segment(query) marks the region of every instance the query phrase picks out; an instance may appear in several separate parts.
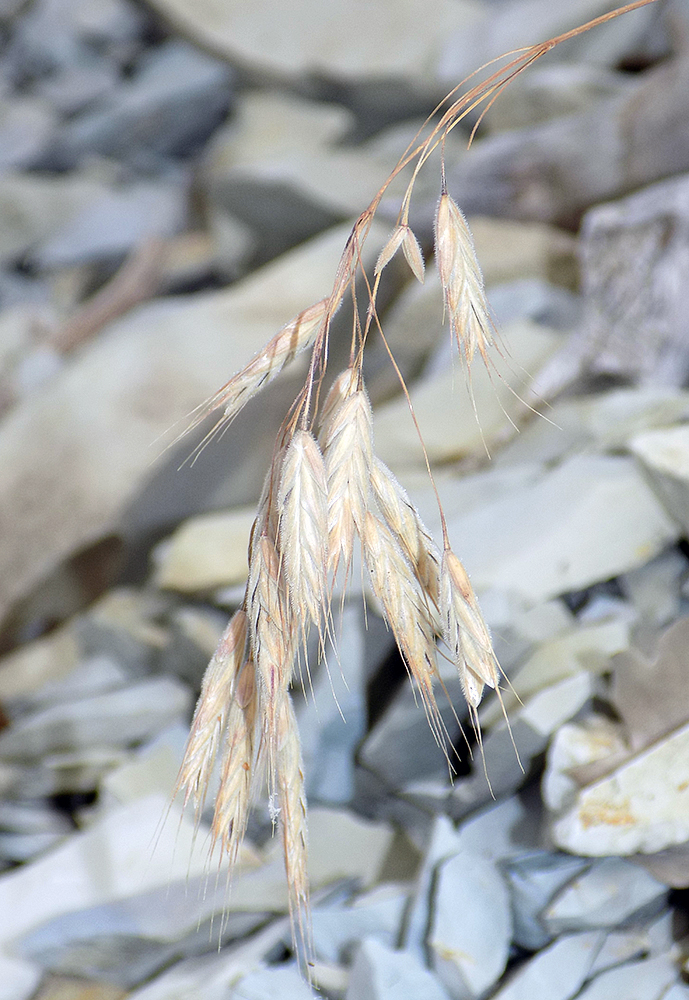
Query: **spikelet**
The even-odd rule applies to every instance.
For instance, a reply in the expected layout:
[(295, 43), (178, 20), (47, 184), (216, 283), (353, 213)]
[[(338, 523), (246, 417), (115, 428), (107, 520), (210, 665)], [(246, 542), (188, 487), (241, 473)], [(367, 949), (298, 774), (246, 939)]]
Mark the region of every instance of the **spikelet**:
[(391, 236), (379, 255), (374, 271), (377, 276), (389, 262), (401, 246), (406, 260), (412, 272), (419, 282), (423, 284), (425, 273), (425, 265), (421, 248), (415, 235), (408, 225), (404, 224), (396, 227)]
[(245, 612), (239, 609), (231, 619), (205, 672), (184, 755), (175, 787), (174, 794), (184, 789), (184, 807), (192, 799), (197, 820), (203, 807), (206, 793), (215, 760), (227, 723), (237, 677), (244, 659), (247, 634), (247, 620)]
[(328, 492), (325, 462), (317, 441), (308, 431), (298, 429), (287, 448), (282, 465), (278, 496), (279, 516), (278, 536), (284, 571), (295, 616), (304, 630), (308, 621), (320, 626), (327, 590)]
[(254, 663), (249, 659), (243, 666), (229, 710), (227, 728), (219, 788), (216, 800), (211, 833), (213, 847), (219, 841), (222, 851), (228, 856), (231, 868), (236, 864), (245, 833), (259, 766), (256, 753), (257, 695)]
[(388, 467), (376, 456), (371, 469), (371, 484), (373, 495), (384, 519), (410, 563), (422, 587), (435, 606), (439, 606), (440, 553), (418, 512), (400, 483)]
[(481, 273), (468, 224), (454, 200), (444, 191), (440, 196), (435, 219), (435, 252), (444, 298), (445, 308), (448, 313), (452, 334), (469, 369), (477, 349), (488, 366), (487, 347), (493, 343), (492, 324)]
[(373, 513), (367, 512), (361, 537), (366, 564), (370, 574), (372, 588), (383, 609), (409, 672), (421, 696), (430, 726), (440, 746), (445, 747), (445, 733), (432, 686), (433, 678), (437, 676), (435, 630), (427, 599), (409, 563), (389, 528)]
[[(370, 473), (373, 462), (372, 414), (368, 398), (363, 388), (359, 388), (333, 401), (322, 427), (322, 435), (328, 482), (328, 536), (329, 570), (336, 573), (341, 561), (347, 569), (351, 564), (356, 530), (360, 533), (368, 507), (370, 484)], [(344, 372), (341, 384), (353, 385), (354, 381), (350, 373)]]
[(308, 960), (310, 947), (309, 906), (309, 890), (307, 870), (308, 843), (307, 832), (307, 809), (304, 776), (297, 722), (289, 694), (285, 693), (280, 706), (277, 764), (277, 797), (279, 805), (279, 824), (282, 837), (286, 876), (289, 889), (289, 905), (293, 939), (303, 944)]
[(199, 425), (213, 412), (222, 409), (222, 414), (218, 423), (211, 431), (210, 436), (221, 426), (227, 426), (254, 396), (277, 377), (286, 366), (305, 350), (312, 346), (326, 316), (329, 300), (323, 299), (302, 312), (285, 326), (237, 373), (208, 400), (193, 413), (191, 422), (185, 430), (184, 435)]
[(497, 663), (489, 633), (470, 582), (462, 563), (450, 549), (446, 548), (443, 554), (441, 569), (441, 608), (445, 640), (456, 663), (467, 703), (475, 709), (481, 701), (484, 685), (497, 689), (499, 680)]

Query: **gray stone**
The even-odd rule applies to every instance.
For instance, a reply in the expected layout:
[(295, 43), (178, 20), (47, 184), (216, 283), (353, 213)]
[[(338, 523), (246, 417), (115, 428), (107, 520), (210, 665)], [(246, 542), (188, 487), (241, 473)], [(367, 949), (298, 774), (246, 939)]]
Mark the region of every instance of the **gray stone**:
[(508, 957), (512, 926), (509, 898), (506, 886), (495, 864), (477, 854), (462, 850), (438, 868), (428, 943), (432, 964), (453, 1000), (466, 1000), (483, 995), (498, 979), (504, 970)]
[(665, 1000), (667, 990), (677, 979), (677, 970), (673, 961), (664, 955), (636, 962), (632, 962), (604, 972), (593, 980), (579, 995), (578, 1000), (609, 1000), (613, 998), (634, 996), (634, 1000)]
[(648, 956), (650, 948), (649, 934), (645, 931), (637, 928), (626, 931), (619, 931), (608, 934), (595, 959), (589, 974), (592, 978), (602, 972), (633, 960)]
[(0, 98), (0, 170), (7, 171), (27, 167), (38, 158), (53, 138), (57, 128), (56, 118), (48, 102), (38, 97), (17, 95), (11, 98), (5, 97)]
[(52, 148), (46, 152), (46, 162), (55, 167), (74, 167), (84, 155), (95, 153), (146, 166), (165, 156), (183, 156), (195, 151), (204, 143), (226, 114), (231, 101), (231, 74), (228, 66), (175, 39), (153, 49), (133, 77), (115, 91), (111, 99), (98, 109), (84, 113), (66, 126)]
[(50, 752), (79, 749), (97, 745), (124, 746), (151, 736), (179, 717), (183, 717), (190, 709), (191, 693), (185, 685), (171, 678), (160, 677), (140, 682), (121, 689), (57, 704), (21, 717), (0, 735), (0, 755), (6, 759), (21, 758), (37, 758)]
[(147, 239), (172, 236), (184, 227), (186, 216), (186, 192), (184, 183), (170, 183), (158, 179), (153, 183), (143, 182), (119, 189), (105, 190), (101, 198), (73, 217), (37, 250), (32, 259), (39, 268), (49, 271), (121, 256)]
[(268, 997), (278, 997), (282, 1000), (306, 1000), (317, 995), (310, 987), (303, 977), (295, 964), (289, 964), (275, 968), (260, 969), (242, 978), (234, 987), (229, 994), (228, 1000), (264, 1000)]
[(457, 831), (457, 840), (461, 849), (477, 853), (492, 861), (504, 861), (531, 851), (540, 841), (540, 819), (532, 802), (524, 802), (519, 796), (510, 796), (472, 815), (461, 823)]
[(688, 303), (684, 290), (689, 280), (689, 265), (686, 248), (689, 241), (689, 176), (685, 175), (651, 186), (623, 200), (595, 208), (585, 216), (581, 233), (582, 275), (585, 304), (585, 339), (579, 344), (584, 362), (594, 371), (638, 380), (642, 382), (680, 386), (685, 383), (689, 368), (685, 316)]
[(407, 952), (394, 951), (374, 940), (366, 940), (362, 944), (354, 961), (345, 1000), (448, 1000), (448, 995), (437, 978), (413, 955)]
[(633, 454), (639, 459), (653, 486), (668, 511), (686, 533), (689, 528), (689, 428), (684, 424), (670, 428), (650, 430), (635, 437), (628, 443)]
[(545, 928), (553, 934), (583, 929), (611, 928), (661, 909), (667, 894), (667, 888), (631, 862), (618, 858), (606, 858), (597, 862), (563, 889), (548, 906), (542, 917)]
[(102, 57), (96, 60), (84, 59), (77, 65), (66, 65), (57, 72), (40, 81), (35, 89), (59, 114), (69, 116), (77, 114), (111, 95), (119, 83), (118, 69), (115, 64)]
[(505, 867), (505, 872), (510, 888), (514, 921), (513, 940), (518, 946), (531, 950), (542, 948), (552, 939), (553, 934), (547, 930), (539, 916), (557, 891), (582, 872), (587, 866), (587, 861), (566, 855), (539, 851), (509, 861)]
[(642, 567), (622, 576), (620, 584), (642, 620), (658, 627), (665, 626), (679, 617), (681, 612), (680, 585), (689, 568), (689, 564), (684, 556), (676, 549), (670, 549)]
[(408, 893), (403, 887), (391, 885), (378, 887), (357, 898), (349, 905), (320, 906), (314, 909), (312, 916), (313, 942), (317, 958), (323, 962), (336, 963), (346, 959), (354, 944), (364, 939), (373, 940), (390, 948), (394, 948), (398, 940), (402, 918), (408, 899)]
[(605, 938), (602, 933), (590, 932), (564, 936), (521, 966), (518, 970), (494, 996), (495, 1000), (569, 1000), (576, 995), (589, 975), (594, 960)]
[(425, 961), (426, 952), (425, 947), (431, 911), (431, 890), (435, 877), (436, 869), (440, 862), (457, 854), (461, 848), (460, 835), (446, 815), (440, 814), (435, 817), (424, 853), (423, 860), (416, 878), (411, 902), (405, 918), (401, 940), (406, 950), (414, 953), (420, 961)]

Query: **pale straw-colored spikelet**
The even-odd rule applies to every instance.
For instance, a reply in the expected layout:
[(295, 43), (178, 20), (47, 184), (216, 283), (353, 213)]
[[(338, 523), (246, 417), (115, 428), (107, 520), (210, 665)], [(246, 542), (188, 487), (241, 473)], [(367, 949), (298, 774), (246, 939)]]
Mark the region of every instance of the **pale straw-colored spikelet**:
[(280, 706), (278, 744), (276, 770), (277, 797), (279, 808), (279, 825), (283, 842), (284, 858), (289, 894), (289, 905), (293, 937), (301, 942), (306, 951), (310, 951), (309, 902), (309, 889), (307, 867), (308, 848), (307, 827), (307, 810), (304, 775), (297, 722), (289, 694), (285, 693)]
[(425, 273), (425, 266), (422, 251), (416, 236), (408, 225), (403, 224), (396, 227), (389, 239), (381, 251), (374, 269), (374, 274), (379, 274), (389, 262), (401, 246), (406, 260), (412, 272), (419, 282), (423, 284)]
[(243, 610), (238, 610), (231, 619), (205, 672), (182, 763), (175, 787), (175, 795), (184, 788), (184, 806), (191, 798), (197, 818), (203, 806), (208, 785), (219, 747), (223, 738), (237, 678), (244, 659), (247, 634), (247, 617)]
[(351, 564), (356, 530), (360, 532), (369, 505), (370, 475), (373, 459), (372, 414), (368, 397), (362, 387), (346, 395), (333, 406), (322, 429), (322, 435), (328, 482), (328, 535), (329, 569), (335, 574), (341, 562), (347, 569)]
[(309, 621), (317, 625), (321, 623), (327, 590), (328, 498), (327, 478), (325, 462), (319, 446), (312, 434), (305, 430), (297, 430), (287, 448), (282, 465), (278, 495), (279, 515), (278, 539), (289, 596), (296, 618), (304, 629)]
[(440, 553), (418, 512), (400, 483), (388, 467), (376, 456), (371, 469), (371, 485), (374, 498), (387, 525), (394, 535), (407, 558), (424, 590), (436, 607), (439, 603)]
[(435, 221), (435, 251), (445, 305), (453, 335), (468, 368), (477, 349), (487, 365), (487, 349), (493, 342), (491, 317), (485, 294), (482, 275), (467, 222), (457, 204), (447, 193), (443, 191), (438, 202)]
[(385, 616), (404, 658), (405, 664), (421, 696), (431, 728), (439, 744), (445, 748), (445, 735), (433, 688), (433, 680), (437, 675), (435, 629), (427, 598), (406, 557), (389, 528), (370, 510), (366, 515), (361, 536), (365, 561), (370, 574), (372, 589), (383, 609)]
[(220, 389), (196, 411), (185, 433), (201, 424), (209, 414), (222, 409), (219, 425), (227, 425), (237, 416), (247, 402), (279, 375), (286, 366), (305, 350), (312, 346), (325, 318), (329, 300), (323, 299), (302, 312), (279, 330), (277, 334), (237, 373)]
[(467, 702), (474, 709), (479, 705), (485, 684), (494, 689), (498, 687), (499, 679), (497, 663), (489, 633), (467, 574), (461, 562), (451, 549), (446, 548), (443, 554), (441, 568), (441, 605), (445, 640), (456, 663)]
[(229, 710), (219, 787), (216, 799), (211, 833), (213, 845), (220, 843), (222, 851), (229, 859), (231, 867), (236, 864), (245, 833), (252, 800), (260, 775), (256, 743), (257, 715), (257, 690), (253, 660), (247, 660), (242, 669)]

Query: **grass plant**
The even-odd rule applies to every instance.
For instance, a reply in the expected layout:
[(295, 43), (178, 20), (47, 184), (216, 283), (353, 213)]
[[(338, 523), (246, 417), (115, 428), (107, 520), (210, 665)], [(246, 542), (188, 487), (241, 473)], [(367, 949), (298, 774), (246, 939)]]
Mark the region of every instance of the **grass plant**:
[[(451, 333), (467, 377), (477, 356), (490, 368), (494, 329), (468, 223), (447, 189), (443, 153), (446, 136), (473, 110), (483, 108), (480, 117), (511, 81), (560, 42), (653, 0), (639, 0), (558, 37), (509, 55), (481, 82), (464, 81), (438, 107), (355, 224), (346, 243), (329, 296), (300, 313), (193, 415), (192, 428), (214, 413), (218, 416), (204, 443), (220, 431), (299, 354), (311, 349), (308, 375), (279, 432), (250, 539), (248, 580), (242, 605), (230, 621), (205, 675), (176, 789), (199, 815), (204, 805), (210, 776), (219, 757), (220, 782), (212, 825), (212, 840), (233, 865), (237, 860), (252, 803), (267, 781), (272, 818), (282, 836), (294, 939), (308, 952), (309, 896), (307, 873), (307, 811), (299, 739), (290, 688), (304, 660), (309, 630), (317, 629), (321, 652), (332, 635), (334, 582), (348, 579), (356, 546), (360, 544), (371, 587), (391, 629), (436, 739), (450, 759), (451, 750), (436, 701), (438, 641), (442, 642), (458, 673), (471, 719), (478, 732), (477, 709), (486, 686), (499, 692), (500, 672), (486, 624), (466, 571), (451, 546), (439, 494), (441, 537), (436, 544), (400, 483), (375, 454), (372, 413), (364, 381), (363, 356), (373, 331), (387, 344), (376, 303), (382, 272), (400, 249), (417, 281), (424, 281), (424, 256), (408, 219), (416, 178), (435, 150), (440, 149), (440, 194), (435, 217), (435, 258)], [(380, 202), (390, 184), (405, 168), (411, 175), (395, 226), (370, 276), (364, 272), (362, 251)], [(354, 304), (348, 367), (328, 386), (324, 386), (332, 319), (346, 296)], [(362, 284), (367, 296), (362, 305), (358, 299)], [(389, 351), (411, 406), (406, 387)]]

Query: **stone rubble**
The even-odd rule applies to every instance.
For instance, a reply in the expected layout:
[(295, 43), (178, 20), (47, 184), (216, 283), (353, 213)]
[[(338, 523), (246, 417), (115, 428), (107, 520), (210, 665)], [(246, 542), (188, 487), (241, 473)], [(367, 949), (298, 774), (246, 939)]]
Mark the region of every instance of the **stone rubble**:
[[(452, 541), (477, 590), (504, 676), (470, 719), (456, 672), (440, 651), (436, 692), (448, 744), (439, 748), (355, 556), (348, 595), (332, 592), (332, 621), (293, 692), (307, 789), (313, 960), (306, 969), (292, 944), (282, 850), (267, 795), (259, 793), (232, 881), (209, 835), (216, 772), (197, 820), (172, 797), (203, 672), (247, 579), (247, 543), (276, 433), (304, 379), (307, 360), (299, 360), (230, 427), (178, 438), (200, 406), (288, 320), (330, 292), (348, 232), (446, 90), (501, 52), (560, 33), (611, 9), (605, 0), (467, 0), (244, 4), (220, 0), (0, 0), (0, 1000), (687, 1000), (689, 860), (689, 359), (687, 341), (689, 17), (685, 0), (663, 0), (570, 40), (512, 82), (489, 109), (467, 151), (475, 111), (446, 138), (447, 186), (468, 217), (497, 328), (490, 369), (473, 363), (470, 393), (446, 323), (432, 245), (439, 176), (436, 153), (420, 173), (408, 216), (427, 262), (424, 285), (413, 281), (403, 259), (392, 261), (381, 284), (380, 319), (419, 421)], [(377, 453), (393, 468), (437, 539), (441, 522), (418, 436), (384, 345), (374, 328), (365, 354)], [(362, 257), (368, 276), (397, 219), (409, 168), (385, 190)], [(331, 370), (348, 364), (350, 328), (346, 304), (332, 323)]]

